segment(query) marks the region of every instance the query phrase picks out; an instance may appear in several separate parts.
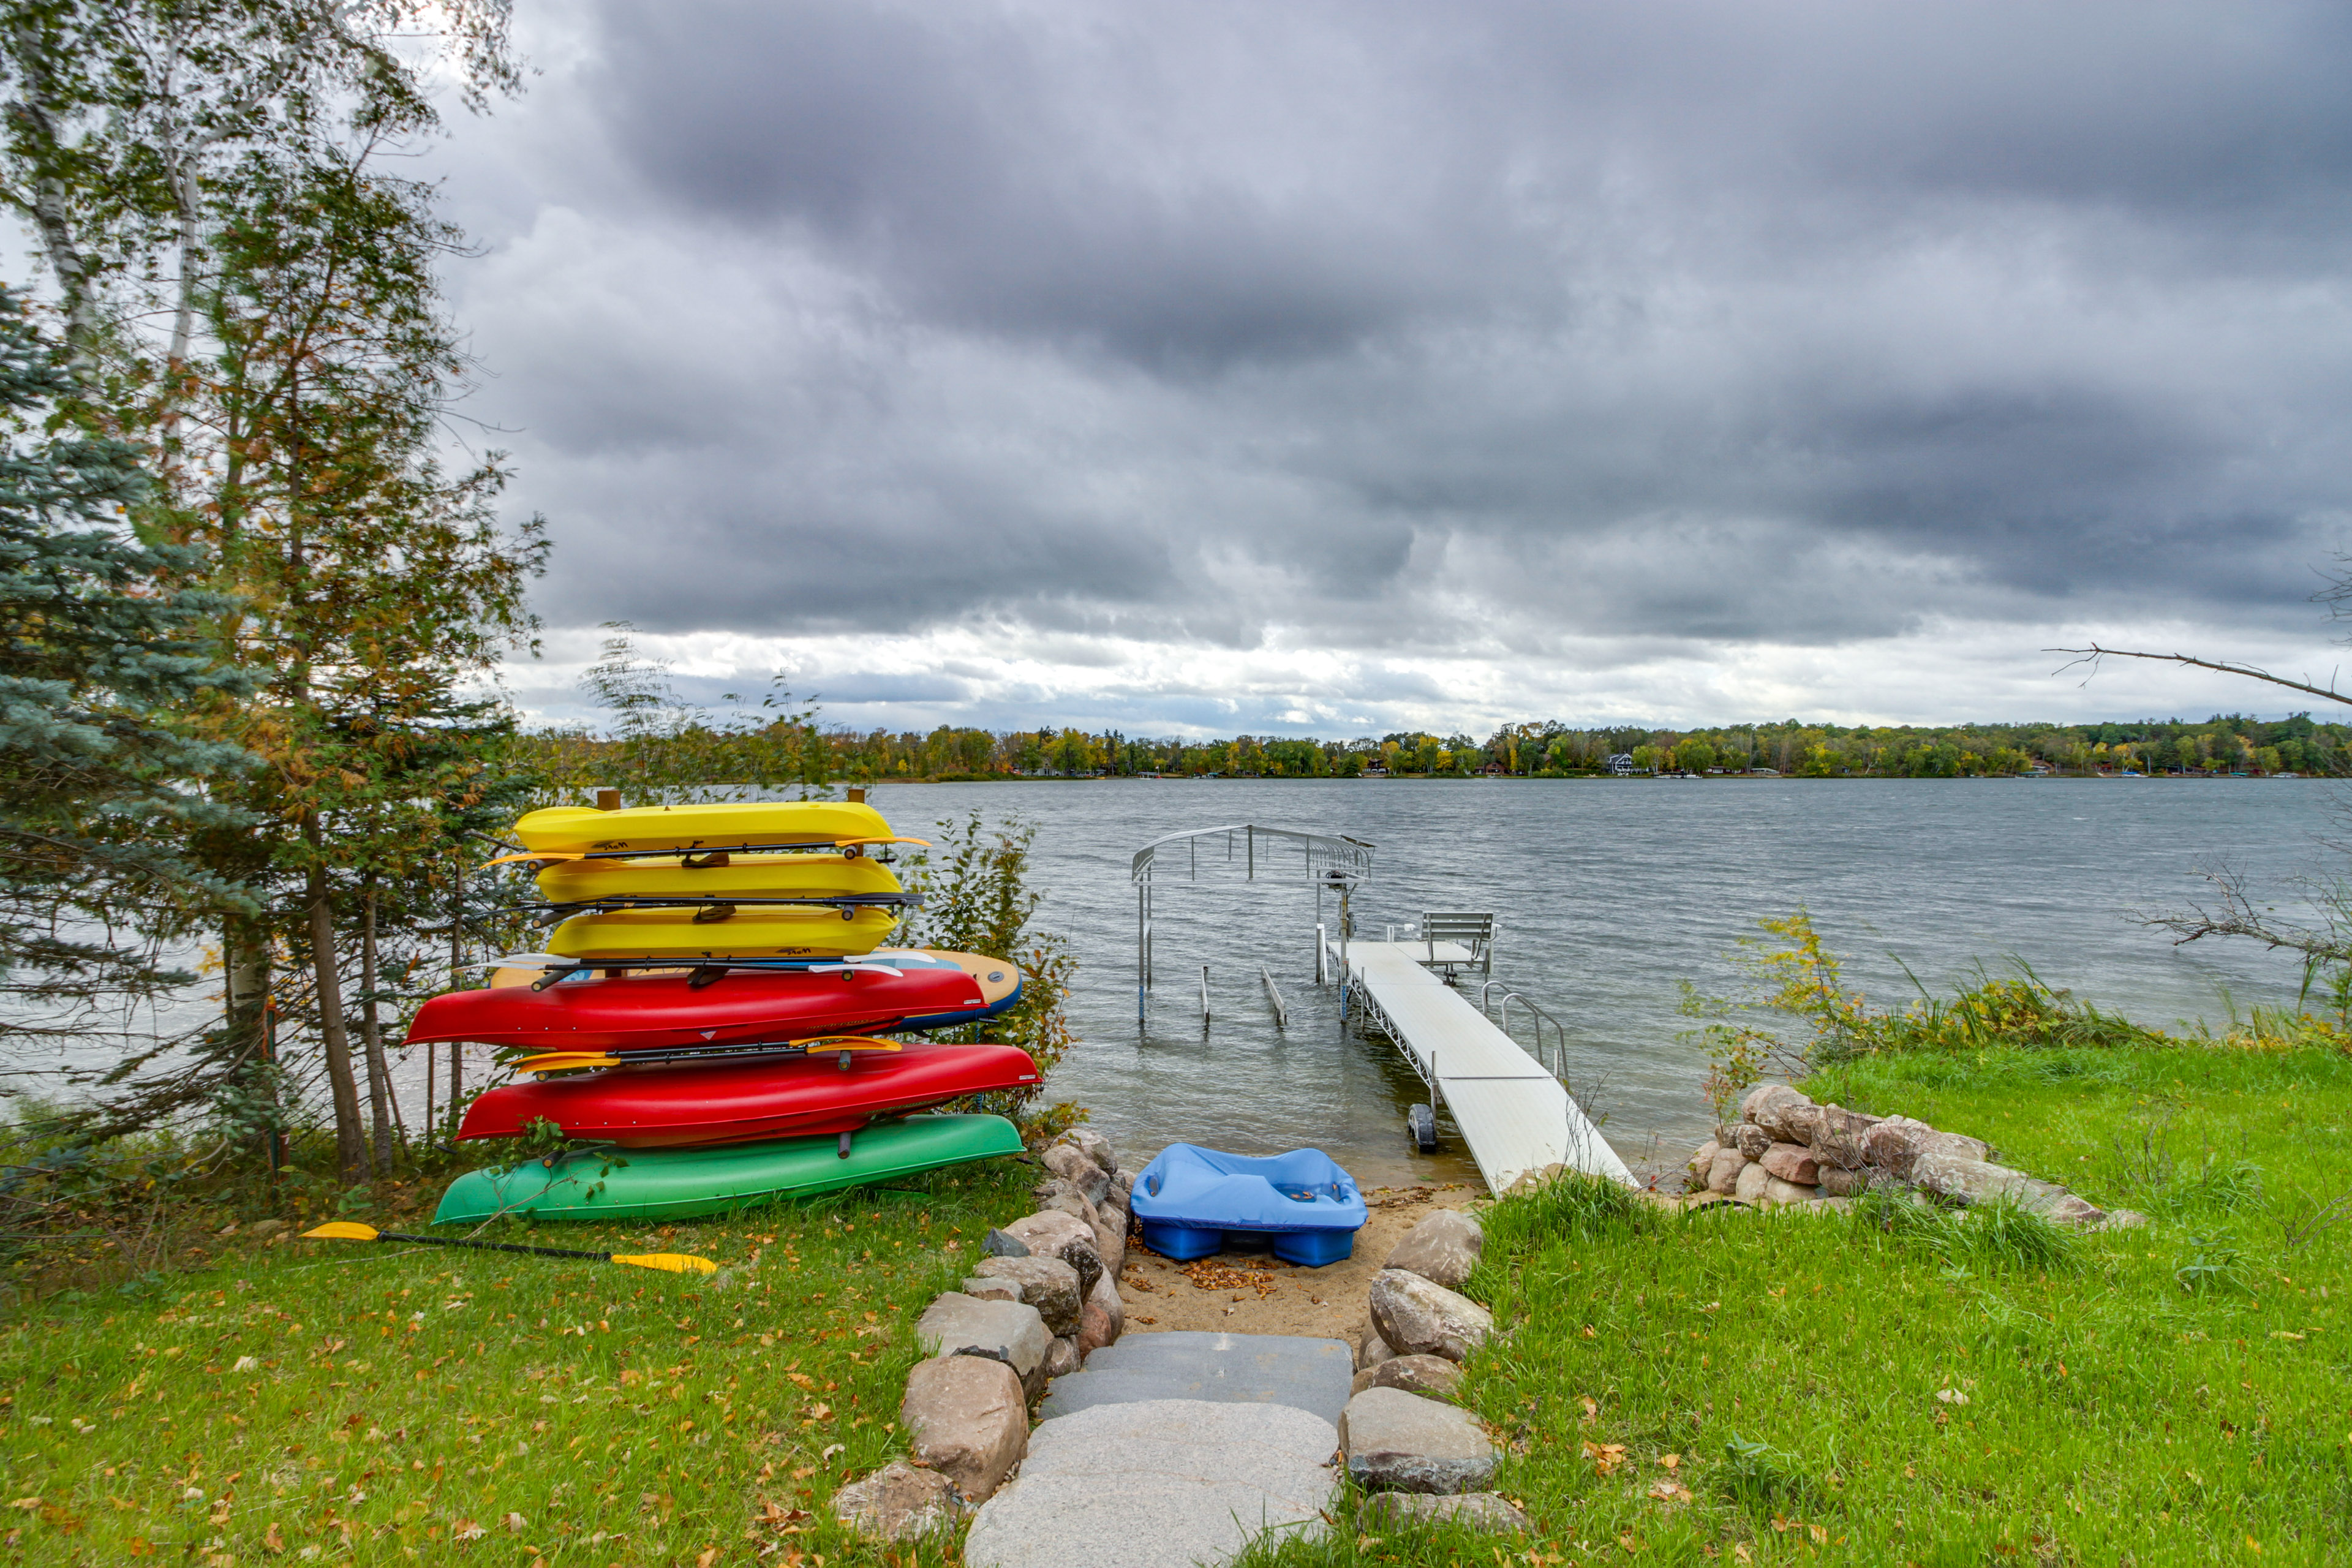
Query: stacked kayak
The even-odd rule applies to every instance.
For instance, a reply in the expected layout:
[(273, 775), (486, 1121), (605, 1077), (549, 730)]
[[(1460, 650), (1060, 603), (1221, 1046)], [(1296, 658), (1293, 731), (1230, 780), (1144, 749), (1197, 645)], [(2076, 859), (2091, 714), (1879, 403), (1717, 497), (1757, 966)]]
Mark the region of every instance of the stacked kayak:
[(538, 864), (537, 885), (551, 911), (564, 917), (548, 939), (549, 954), (600, 964), (759, 957), (839, 956), (867, 953), (887, 938), (910, 900), (893, 872), (866, 851), (898, 841), (878, 812), (860, 803), (801, 802), (645, 807), (609, 811), (556, 807), (531, 813), (515, 826), (525, 852), (508, 858)]
[(501, 1171), (479, 1170), (460, 1176), (444, 1194), (435, 1224), (478, 1223), (504, 1214), (553, 1220), (670, 1219), (731, 1213), (788, 1195), (813, 1195), (975, 1161), (1022, 1153), (1019, 1133), (1006, 1119), (986, 1115), (940, 1114), (916, 1117), (871, 1128), (846, 1158), (837, 1158), (830, 1140), (801, 1140), (627, 1152), (583, 1150)]
[(489, 1089), (471, 1102), (456, 1134), (460, 1141), (520, 1139), (551, 1126), (589, 1151), (461, 1177), (445, 1195), (436, 1224), (524, 1211), (543, 1218), (625, 1218), (716, 1213), (795, 1193), (814, 1193), (1019, 1151), (1017, 1132), (1001, 1116), (908, 1114), (1037, 1083), (1034, 1062), (1013, 1047), (890, 1038), (986, 1021), (1019, 1002), (1022, 973), (1001, 957), (878, 947), (913, 900), (876, 850), (901, 841), (869, 805), (809, 802), (534, 812), (515, 826), (523, 850), (497, 863), (530, 865), (542, 910), (558, 921), (542, 951), (503, 960), (489, 986), (432, 998), (412, 1022), (409, 1042), (475, 1041), (501, 1049), (524, 1079)]
[(1132, 1208), (1149, 1248), (1178, 1260), (1201, 1258), (1224, 1247), (1269, 1244), (1278, 1259), (1318, 1268), (1350, 1256), (1355, 1234), (1368, 1220), (1368, 1208), (1350, 1175), (1321, 1151), (1309, 1149), (1270, 1157), (1249, 1157), (1180, 1142), (1171, 1145), (1148, 1165), (1132, 1188)]

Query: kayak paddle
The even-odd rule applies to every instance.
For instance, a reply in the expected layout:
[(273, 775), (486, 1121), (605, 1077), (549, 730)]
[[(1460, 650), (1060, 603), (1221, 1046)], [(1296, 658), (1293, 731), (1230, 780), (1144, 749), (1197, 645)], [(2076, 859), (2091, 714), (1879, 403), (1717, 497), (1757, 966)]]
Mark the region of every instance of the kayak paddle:
[(678, 1254), (624, 1255), (604, 1252), (555, 1248), (382, 1231), (353, 1222), (331, 1222), (301, 1234), (305, 1239), (339, 1239), (394, 1242), (490, 1250), (542, 1257), (603, 1261), (678, 1273), (715, 1273), (719, 1267), (714, 1261), (696, 1256)]

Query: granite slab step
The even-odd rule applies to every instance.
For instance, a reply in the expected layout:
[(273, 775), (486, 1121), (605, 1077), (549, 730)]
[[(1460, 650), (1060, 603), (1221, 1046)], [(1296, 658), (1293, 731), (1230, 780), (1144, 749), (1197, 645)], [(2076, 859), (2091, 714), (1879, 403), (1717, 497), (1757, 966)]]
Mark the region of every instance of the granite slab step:
[(1353, 1372), (1351, 1349), (1345, 1342), (1300, 1336), (1253, 1335), (1202, 1331), (1130, 1334), (1092, 1354), (1080, 1373), (1055, 1379), (1039, 1411), (1049, 1419), (1103, 1405), (1163, 1399), (1288, 1405), (1336, 1425), (1349, 1398)]
[(1033, 1432), (1020, 1475), (980, 1508), (963, 1544), (963, 1560), (969, 1568), (1213, 1568), (1232, 1562), (1250, 1542), (1270, 1531), (1319, 1540), (1339, 1480), (1336, 1426), (1319, 1415), (1280, 1403), (1160, 1399), (1096, 1405), (1046, 1421)]

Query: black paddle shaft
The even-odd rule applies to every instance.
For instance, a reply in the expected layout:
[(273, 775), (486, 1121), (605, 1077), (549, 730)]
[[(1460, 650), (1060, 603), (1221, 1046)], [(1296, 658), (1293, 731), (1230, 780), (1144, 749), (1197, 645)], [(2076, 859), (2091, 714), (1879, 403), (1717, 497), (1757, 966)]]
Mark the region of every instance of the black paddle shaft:
[(611, 1261), (614, 1255), (607, 1252), (562, 1249), (447, 1237), (443, 1237), (379, 1231), (376, 1239), (428, 1245), (436, 1245), (553, 1258)]

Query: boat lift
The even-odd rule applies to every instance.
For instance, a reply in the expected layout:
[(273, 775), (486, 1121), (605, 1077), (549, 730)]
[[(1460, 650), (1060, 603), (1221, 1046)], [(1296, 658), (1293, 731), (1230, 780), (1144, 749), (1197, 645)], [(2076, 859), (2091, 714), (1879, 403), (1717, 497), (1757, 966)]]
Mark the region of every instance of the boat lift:
[(1267, 880), (1311, 883), (1317, 893), (1316, 966), (1318, 982), (1323, 978), (1327, 963), (1323, 901), (1328, 891), (1338, 899), (1343, 1017), (1345, 1014), (1348, 967), (1344, 959), (1349, 935), (1349, 898), (1354, 887), (1370, 873), (1373, 845), (1353, 837), (1244, 824), (1215, 826), (1168, 835), (1143, 847), (1131, 858), (1131, 879), (1137, 889), (1138, 1019), (1144, 1020), (1148, 994), (1153, 983), (1152, 942), (1153, 889), (1156, 875), (1179, 876), (1191, 882), (1199, 880), (1203, 844), (1213, 853), (1222, 840), (1223, 865), (1239, 864), (1246, 880), (1257, 881), (1262, 864)]

